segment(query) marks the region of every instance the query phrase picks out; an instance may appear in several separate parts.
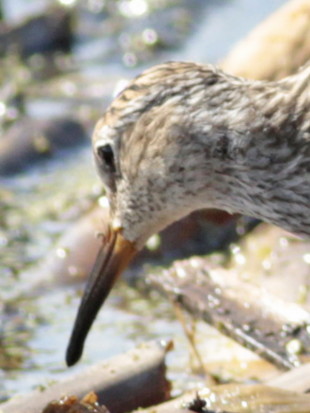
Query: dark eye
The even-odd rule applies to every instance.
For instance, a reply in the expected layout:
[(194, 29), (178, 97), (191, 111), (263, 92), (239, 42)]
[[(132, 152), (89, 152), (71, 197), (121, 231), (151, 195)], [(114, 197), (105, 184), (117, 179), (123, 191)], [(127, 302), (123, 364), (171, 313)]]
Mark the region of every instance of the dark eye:
[(113, 150), (110, 144), (108, 144), (101, 146), (97, 147), (97, 155), (100, 160), (110, 171), (110, 172), (115, 173), (116, 169), (115, 166), (115, 162)]

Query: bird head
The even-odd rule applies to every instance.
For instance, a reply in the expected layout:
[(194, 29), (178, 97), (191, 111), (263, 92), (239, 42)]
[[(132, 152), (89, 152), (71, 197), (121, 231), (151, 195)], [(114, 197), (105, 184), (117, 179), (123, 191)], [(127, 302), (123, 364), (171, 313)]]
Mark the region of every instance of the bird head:
[[(207, 202), (213, 205), (211, 189), (207, 201), (200, 195), (213, 186), (210, 171), (212, 164), (208, 160), (208, 151), (216, 153), (218, 146), (210, 144), (206, 149), (205, 136), (208, 132), (208, 122), (204, 122), (205, 131), (197, 130), (203, 100), (212, 98), (212, 94), (206, 95), (207, 86), (211, 87), (218, 81), (218, 74), (213, 70), (190, 63), (167, 63), (148, 70), (138, 77), (117, 97), (97, 124), (93, 136), (93, 152), (97, 169), (104, 184), (109, 202), (110, 218), (103, 238), (104, 244), (99, 254), (85, 290), (75, 323), (67, 352), (67, 364), (72, 365), (80, 358), (86, 336), (101, 306), (118, 277), (138, 250), (144, 246), (148, 238), (173, 222), (193, 211), (206, 206)], [(213, 120), (213, 135), (216, 136), (216, 127)], [(225, 146), (223, 139), (221, 144)]]

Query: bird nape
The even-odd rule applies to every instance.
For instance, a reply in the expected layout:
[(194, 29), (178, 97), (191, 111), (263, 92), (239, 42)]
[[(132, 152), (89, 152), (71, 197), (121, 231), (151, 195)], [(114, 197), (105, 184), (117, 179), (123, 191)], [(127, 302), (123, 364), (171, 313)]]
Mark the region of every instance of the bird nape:
[(310, 66), (305, 66), (297, 74), (276, 82), (251, 81), (229, 75), (212, 66), (181, 62), (169, 62), (149, 69), (133, 80), (116, 98), (96, 126), (93, 136), (93, 150), (97, 168), (105, 187), (110, 206), (110, 220), (104, 233), (104, 244), (99, 253), (85, 289), (75, 322), (67, 351), (66, 361), (69, 366), (79, 361), (87, 334), (100, 308), (118, 277), (138, 250), (142, 248), (150, 236), (195, 210), (205, 208), (215, 208), (255, 217), (282, 227), (303, 237), (310, 237)]

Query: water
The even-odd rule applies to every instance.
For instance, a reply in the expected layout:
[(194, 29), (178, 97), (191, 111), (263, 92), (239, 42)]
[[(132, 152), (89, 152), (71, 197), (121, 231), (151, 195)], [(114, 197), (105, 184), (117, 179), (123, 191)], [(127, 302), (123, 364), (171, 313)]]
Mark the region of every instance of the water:
[[(27, 292), (27, 282), (19, 280), (19, 275), (46, 255), (55, 241), (71, 224), (79, 213), (68, 219), (64, 213), (75, 205), (80, 205), (83, 212), (83, 199), (93, 199), (98, 193), (99, 181), (95, 174), (88, 144), (83, 147), (59, 155), (52, 161), (43, 163), (16, 176), (0, 180), (0, 189), (3, 203), (0, 232), (1, 257), (0, 272), (1, 298), (4, 303), (15, 290)], [(74, 50), (76, 72), (93, 81), (99, 77), (108, 96), (118, 81), (125, 77), (130, 77), (146, 66), (165, 60), (191, 60), (216, 62), (226, 55), (231, 46), (267, 15), (286, 1), (282, 0), (262, 0), (254, 2), (242, 0), (205, 1), (191, 2), (191, 6), (182, 6), (184, 19), (191, 17), (190, 30), (180, 26), (172, 35), (168, 33), (166, 41), (179, 41), (177, 48), (169, 47), (156, 50), (132, 51), (120, 50), (117, 33), (110, 38), (103, 51), (98, 37), (82, 42), (82, 35)], [(4, 304), (0, 338), (4, 355), (1, 376), (0, 400), (22, 393), (69, 373), (64, 364), (64, 352), (79, 301), (80, 284), (65, 286), (57, 284), (51, 290), (36, 294), (31, 298), (26, 298)], [(147, 300), (140, 293), (121, 282), (114, 291), (96, 321), (88, 338), (83, 359), (74, 369), (79, 370), (88, 365), (131, 348), (135, 343), (154, 338), (175, 338), (176, 350), (168, 358), (172, 377), (176, 378), (181, 371), (184, 377), (188, 360), (188, 349), (180, 324), (176, 321), (170, 304), (156, 296)], [(44, 116), (51, 111), (76, 111), (83, 116), (95, 118), (105, 105), (98, 107), (98, 97), (87, 104), (76, 103), (74, 98), (54, 100), (31, 98), (26, 104), (31, 115)], [(3, 5), (10, 21), (33, 13), (40, 2), (24, 0), (7, 0)], [(135, 27), (134, 16), (128, 17), (123, 25), (123, 38), (132, 39)], [(122, 1), (123, 6), (134, 5), (134, 1)], [(145, 0), (144, 5), (150, 7), (154, 2)], [(188, 10), (196, 7), (197, 11), (191, 14)], [(158, 30), (168, 30), (159, 24)], [(131, 66), (133, 60), (141, 64)], [(152, 23), (152, 11), (148, 23)], [(168, 13), (182, 13), (176, 10)], [(183, 381), (188, 381), (188, 374)], [(89, 0), (88, 5), (95, 4)], [(110, 82), (111, 73), (114, 80)]]

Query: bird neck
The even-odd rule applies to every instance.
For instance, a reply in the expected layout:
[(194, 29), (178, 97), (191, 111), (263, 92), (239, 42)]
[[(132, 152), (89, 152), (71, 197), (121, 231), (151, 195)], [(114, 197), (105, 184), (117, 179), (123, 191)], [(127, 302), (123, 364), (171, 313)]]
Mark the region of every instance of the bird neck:
[[(260, 218), (266, 221), (276, 224), (300, 235), (310, 236), (310, 221), (308, 209), (303, 207), (310, 204), (309, 178), (310, 172), (308, 158), (310, 139), (310, 66), (307, 66), (295, 75), (277, 82), (257, 82), (233, 80), (229, 86), (229, 93), (225, 92), (228, 99), (224, 106), (207, 108), (205, 116), (205, 125), (211, 125), (205, 144), (208, 161), (208, 166), (205, 172), (207, 179), (204, 192), (205, 205)], [(216, 99), (221, 99), (220, 93)]]
[(268, 105), (268, 98), (265, 104), (265, 108), (263, 108), (263, 113), (268, 113), (269, 110), (273, 111), (275, 115), (272, 120), (273, 122), (281, 127), (283, 131), (289, 126), (294, 126), (296, 134), (294, 134), (297, 139), (305, 137), (309, 134), (310, 126), (310, 64), (307, 64), (295, 74), (275, 83), (272, 100), (271, 98)]
[(295, 99), (301, 105), (308, 104), (310, 99), (309, 95), (310, 83), (310, 62), (304, 66), (295, 74), (286, 78), (279, 82), (279, 84), (287, 88), (290, 92), (291, 99)]
[[(255, 117), (255, 123), (258, 129), (266, 130), (270, 129), (274, 131), (277, 130), (281, 135), (283, 140), (285, 138), (292, 139), (307, 138), (310, 130), (310, 63), (299, 70), (298, 73), (276, 82), (250, 82), (247, 84), (250, 97), (249, 105), (247, 111), (248, 113), (254, 109)], [(254, 128), (249, 125), (252, 130)]]

